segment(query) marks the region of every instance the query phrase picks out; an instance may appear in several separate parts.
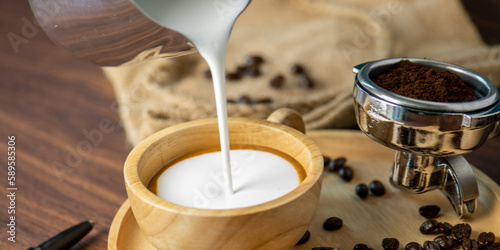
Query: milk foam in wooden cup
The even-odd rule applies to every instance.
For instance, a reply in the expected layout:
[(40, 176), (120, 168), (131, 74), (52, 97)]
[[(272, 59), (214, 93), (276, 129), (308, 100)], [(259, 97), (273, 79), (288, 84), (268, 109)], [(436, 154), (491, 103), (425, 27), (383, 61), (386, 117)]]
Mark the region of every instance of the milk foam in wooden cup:
[(290, 127), (272, 122), (240, 118), (228, 118), (229, 143), (239, 149), (266, 150), (274, 154), (290, 157), (299, 169), (294, 174), (302, 173), (301, 181), (295, 188), (283, 195), (263, 203), (243, 207), (226, 209), (207, 209), (184, 206), (160, 198), (148, 188), (149, 184), (164, 167), (190, 156), (208, 152), (220, 147), (217, 120), (213, 119), (193, 121), (169, 127), (150, 136), (136, 146), (127, 157), (124, 170), (126, 187), (132, 211), (141, 230), (152, 244), (159, 249), (289, 249), (295, 245), (307, 229), (315, 212), (321, 189), (321, 176), (323, 169), (323, 157), (316, 145), (304, 134)]
[(230, 145), (233, 149), (229, 152), (231, 156), (232, 180), (234, 190), (232, 194), (224, 192), (225, 185), (224, 174), (222, 170), (221, 153), (218, 149), (209, 150), (184, 157), (166, 166), (158, 172), (148, 186), (149, 189), (161, 198), (176, 204), (203, 209), (226, 209), (246, 207), (263, 203), (280, 197), (296, 188), (305, 176), (302, 166), (290, 156), (278, 151), (263, 147)]

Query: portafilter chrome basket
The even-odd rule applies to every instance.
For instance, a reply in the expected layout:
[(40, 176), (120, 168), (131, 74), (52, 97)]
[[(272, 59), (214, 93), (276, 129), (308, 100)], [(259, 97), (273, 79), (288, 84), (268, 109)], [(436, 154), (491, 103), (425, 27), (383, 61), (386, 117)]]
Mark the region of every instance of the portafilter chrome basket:
[[(499, 92), (492, 82), (483, 76), (466, 68), (443, 62), (425, 59), (413, 58), (390, 58), (366, 63), (355, 66), (353, 70), (356, 74), (354, 90), (355, 112), (357, 121), (360, 128), (367, 136), (381, 144), (396, 150), (390, 181), (394, 186), (411, 193), (423, 193), (431, 190), (440, 189), (447, 197), (459, 217), (464, 218), (469, 216), (476, 210), (477, 200), (479, 193), (475, 175), (470, 165), (462, 155), (473, 151), (481, 146), (490, 135), (496, 133), (500, 117)], [(423, 66), (441, 71), (449, 71), (457, 75), (470, 86), (478, 99), (473, 101), (458, 103), (436, 102), (417, 99), (396, 94), (377, 85), (371, 79), (394, 67), (397, 63), (404, 59)]]

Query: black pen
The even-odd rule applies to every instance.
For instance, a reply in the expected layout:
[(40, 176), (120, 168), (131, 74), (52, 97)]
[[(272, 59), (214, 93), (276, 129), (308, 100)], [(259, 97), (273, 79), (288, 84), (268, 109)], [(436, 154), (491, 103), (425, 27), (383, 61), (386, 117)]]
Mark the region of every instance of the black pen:
[(31, 247), (26, 250), (64, 250), (69, 249), (73, 246), (87, 234), (93, 227), (97, 220), (89, 220), (80, 223), (65, 230), (52, 237), (36, 247)]

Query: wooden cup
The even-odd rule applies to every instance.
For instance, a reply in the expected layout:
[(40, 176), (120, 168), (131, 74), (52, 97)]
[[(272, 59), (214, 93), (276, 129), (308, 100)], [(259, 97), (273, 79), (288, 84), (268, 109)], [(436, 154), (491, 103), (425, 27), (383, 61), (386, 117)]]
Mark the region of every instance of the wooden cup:
[(232, 250), (257, 249), (288, 249), (294, 246), (307, 230), (315, 212), (321, 189), (321, 176), (323, 169), (323, 157), (317, 146), (304, 134), (288, 126), (268, 121), (253, 120), (244, 118), (229, 118), (230, 144), (239, 146), (252, 145), (262, 146), (288, 154), (300, 163), (306, 174), (305, 179), (291, 192), (272, 201), (248, 207), (218, 210), (200, 209), (182, 206), (163, 200), (146, 188), (155, 174), (166, 165), (183, 156), (208, 149), (220, 147), (219, 141), (217, 119), (198, 120), (173, 126), (160, 131), (145, 139), (132, 150), (125, 162), (124, 173), (127, 192), (132, 211), (141, 230), (152, 244), (159, 249), (228, 249)]

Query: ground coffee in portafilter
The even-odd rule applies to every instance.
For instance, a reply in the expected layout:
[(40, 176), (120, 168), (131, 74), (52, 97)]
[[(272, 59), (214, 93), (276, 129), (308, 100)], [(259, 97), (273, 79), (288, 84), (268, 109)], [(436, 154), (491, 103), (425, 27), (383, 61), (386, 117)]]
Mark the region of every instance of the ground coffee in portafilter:
[(375, 77), (372, 81), (383, 88), (400, 95), (422, 100), (440, 102), (466, 102), (476, 100), (477, 98), (468, 85), (455, 74), (448, 71), (440, 71), (410, 62), (409, 60), (402, 60), (397, 63), (395, 68), (391, 69), (384, 73)]

